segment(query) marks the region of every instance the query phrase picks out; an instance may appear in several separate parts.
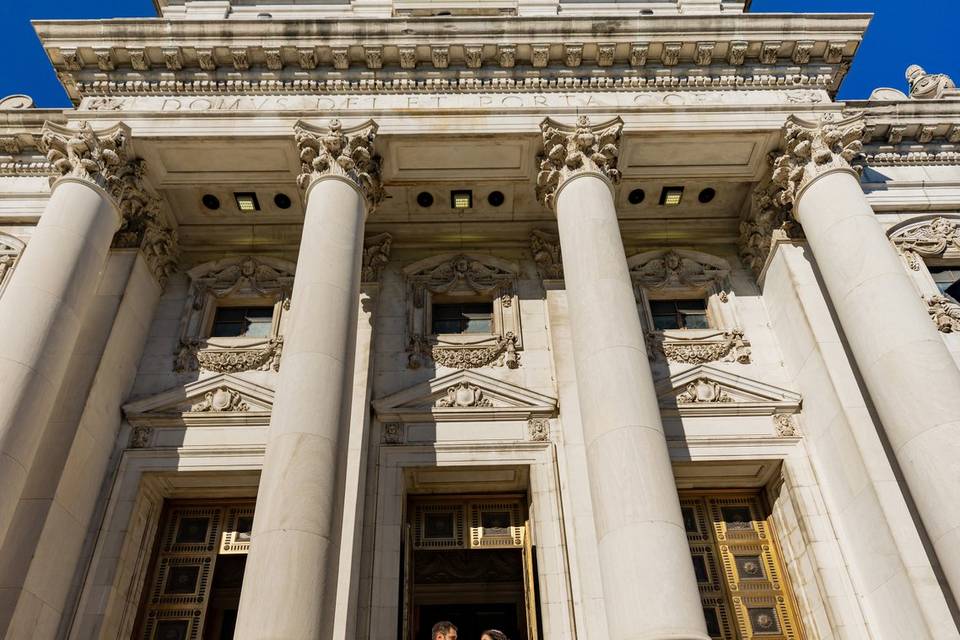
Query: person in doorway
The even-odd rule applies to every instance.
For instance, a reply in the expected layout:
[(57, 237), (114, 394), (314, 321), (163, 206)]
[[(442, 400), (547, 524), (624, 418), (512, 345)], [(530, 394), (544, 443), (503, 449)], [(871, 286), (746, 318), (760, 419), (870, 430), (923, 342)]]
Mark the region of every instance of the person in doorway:
[(431, 640), (457, 640), (457, 627), (452, 622), (446, 621), (441, 621), (434, 624), (431, 631)]
[(502, 631), (490, 629), (483, 632), (480, 640), (509, 640), (507, 636)]

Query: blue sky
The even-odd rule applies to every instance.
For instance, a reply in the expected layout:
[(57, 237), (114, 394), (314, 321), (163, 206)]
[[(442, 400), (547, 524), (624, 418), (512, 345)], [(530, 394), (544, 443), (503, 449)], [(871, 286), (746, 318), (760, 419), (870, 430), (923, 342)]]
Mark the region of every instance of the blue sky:
[[(884, 85), (905, 90), (904, 71), (909, 64), (919, 64), (932, 73), (948, 73), (960, 83), (960, 56), (956, 55), (957, 26), (960, 15), (960, 0), (754, 0), (752, 12), (863, 12), (876, 14), (852, 69), (838, 97), (845, 99), (867, 98), (873, 88)], [(39, 107), (53, 107), (69, 105), (29, 23), (30, 19), (69, 19), (154, 16), (152, 0), (0, 0), (0, 26), (3, 30), (0, 49), (6, 67), (0, 77), (0, 97), (18, 92), (32, 95)]]

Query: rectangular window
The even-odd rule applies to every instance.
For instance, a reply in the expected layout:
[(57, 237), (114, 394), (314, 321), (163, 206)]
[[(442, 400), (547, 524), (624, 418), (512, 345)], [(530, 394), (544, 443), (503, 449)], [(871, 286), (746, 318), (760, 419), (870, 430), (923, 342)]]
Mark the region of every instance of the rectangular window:
[(217, 307), (215, 314), (210, 337), (241, 337), (262, 338), (269, 337), (271, 333), (274, 307), (270, 306), (255, 306)]
[(960, 267), (944, 267), (930, 266), (928, 269), (942, 295), (948, 296), (952, 298), (956, 301), (960, 302)]
[(489, 334), (493, 332), (493, 302), (472, 302), (470, 303), (437, 303), (432, 305), (432, 334)]
[(704, 329), (709, 328), (706, 313), (706, 302), (702, 299), (689, 299), (687, 300), (651, 300), (650, 305), (654, 328), (658, 330), (681, 329)]

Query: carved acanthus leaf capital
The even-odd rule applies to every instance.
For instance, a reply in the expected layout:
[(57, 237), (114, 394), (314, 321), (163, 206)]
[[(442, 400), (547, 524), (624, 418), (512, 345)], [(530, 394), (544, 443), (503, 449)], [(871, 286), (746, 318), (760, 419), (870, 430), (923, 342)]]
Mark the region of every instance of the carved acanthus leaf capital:
[(305, 191), (316, 179), (333, 176), (345, 179), (355, 185), (367, 202), (368, 212), (372, 212), (384, 198), (381, 173), (381, 159), (375, 152), (373, 146), (378, 126), (372, 120), (345, 130), (339, 120), (333, 119), (328, 128), (319, 127), (300, 121), (295, 126), (295, 138), (299, 149), (301, 169), (297, 184)]
[(78, 129), (48, 121), (43, 126), (38, 145), (59, 176), (51, 180), (55, 181), (65, 177), (87, 181), (99, 186), (116, 198), (122, 194), (130, 172), (137, 170), (128, 166), (130, 129), (122, 124), (98, 132), (86, 121), (80, 122)]
[(579, 116), (575, 126), (564, 125), (547, 118), (541, 124), (544, 150), (538, 158), (539, 166), (536, 191), (538, 200), (549, 209), (553, 207), (557, 191), (569, 178), (582, 173), (598, 173), (616, 185), (621, 177), (618, 167), (618, 161), (623, 123), (619, 117), (597, 125), (591, 125), (587, 116)]
[(859, 171), (851, 164), (862, 155), (865, 124), (862, 114), (841, 118), (836, 114), (824, 114), (819, 121), (813, 122), (793, 116), (789, 117), (783, 129), (783, 150), (773, 158), (772, 181), (780, 190), (776, 197), (778, 203), (782, 205), (792, 205), (806, 186), (818, 176), (837, 170)]

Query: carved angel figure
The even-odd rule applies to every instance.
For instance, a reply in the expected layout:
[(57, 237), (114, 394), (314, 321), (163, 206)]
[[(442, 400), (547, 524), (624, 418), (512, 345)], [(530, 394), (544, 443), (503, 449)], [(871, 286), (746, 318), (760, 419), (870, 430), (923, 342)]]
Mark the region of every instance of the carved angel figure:
[(925, 70), (918, 65), (911, 65), (906, 72), (906, 76), (909, 86), (909, 94), (911, 98), (930, 100), (941, 98), (945, 92), (956, 87), (952, 79), (947, 74), (927, 74)]
[(634, 274), (638, 274), (644, 286), (651, 288), (659, 288), (682, 285), (695, 286), (703, 286), (720, 280), (727, 275), (724, 271), (681, 255), (672, 250), (633, 269)]

